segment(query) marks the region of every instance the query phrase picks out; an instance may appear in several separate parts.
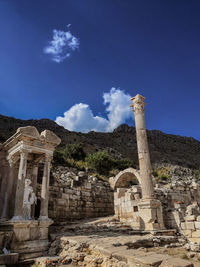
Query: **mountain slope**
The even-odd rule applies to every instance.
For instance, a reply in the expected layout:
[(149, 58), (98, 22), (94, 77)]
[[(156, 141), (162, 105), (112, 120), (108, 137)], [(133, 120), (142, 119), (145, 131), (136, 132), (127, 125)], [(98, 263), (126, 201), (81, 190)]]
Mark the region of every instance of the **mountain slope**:
[[(83, 143), (85, 151), (90, 153), (107, 148), (111, 154), (120, 157), (127, 157), (133, 160), (136, 165), (138, 164), (137, 153), (137, 149), (135, 128), (124, 124), (115, 129), (112, 133), (108, 133), (90, 132), (86, 134), (69, 131), (58, 125), (53, 121), (48, 119), (32, 120), (22, 120), (0, 115), (0, 142), (4, 142), (8, 138), (15, 133), (18, 127), (28, 126), (29, 125), (34, 126), (38, 129), (39, 133), (45, 129), (49, 129), (59, 136), (62, 140), (62, 145), (69, 143)], [(147, 132), (152, 164), (153, 163), (161, 163), (165, 162), (191, 168), (200, 169), (200, 142), (192, 138), (166, 134), (160, 131), (152, 130)]]

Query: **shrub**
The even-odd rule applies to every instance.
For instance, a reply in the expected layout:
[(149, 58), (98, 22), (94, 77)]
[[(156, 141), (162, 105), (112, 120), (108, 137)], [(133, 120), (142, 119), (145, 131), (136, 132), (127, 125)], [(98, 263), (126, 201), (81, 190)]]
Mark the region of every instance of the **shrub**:
[(53, 162), (57, 164), (63, 164), (61, 165), (65, 164), (65, 161), (63, 155), (63, 151), (59, 150), (60, 149), (55, 149), (53, 156)]
[(133, 167), (133, 163), (130, 159), (124, 158), (126, 159), (117, 160), (113, 160), (114, 167), (119, 170), (123, 170), (130, 167)]
[(107, 152), (108, 151), (100, 151), (93, 154), (89, 154), (87, 158), (86, 157), (87, 164), (88, 162), (88, 167), (95, 171), (96, 171), (100, 174), (108, 174), (108, 172), (113, 168), (114, 162), (113, 164), (113, 159), (111, 157)]
[(68, 144), (65, 147), (64, 151), (63, 149), (63, 157), (66, 159), (72, 159), (80, 161), (78, 160), (84, 160), (86, 156), (86, 155), (81, 144)]
[(165, 168), (160, 168), (156, 170), (153, 170), (152, 174), (156, 179), (159, 182), (163, 182), (167, 181), (171, 179), (170, 170), (171, 169), (167, 168), (163, 167)]
[(200, 169), (196, 169), (198, 170), (194, 170), (194, 173), (197, 179), (200, 180)]
[(164, 181), (166, 181), (170, 178), (168, 176), (163, 174), (163, 175), (160, 176), (160, 179)]

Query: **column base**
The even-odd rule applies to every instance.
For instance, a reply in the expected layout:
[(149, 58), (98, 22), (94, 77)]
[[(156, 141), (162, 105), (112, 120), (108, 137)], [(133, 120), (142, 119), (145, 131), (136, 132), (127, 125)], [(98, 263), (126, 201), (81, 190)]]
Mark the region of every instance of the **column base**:
[(10, 221), (24, 221), (25, 219), (21, 216), (13, 216)]
[(162, 205), (160, 201), (156, 199), (142, 199), (139, 204), (138, 206), (139, 208), (140, 224), (140, 228), (143, 230), (163, 230), (165, 229), (163, 219)]
[(49, 222), (51, 225), (53, 222), (54, 221), (47, 216), (40, 216), (38, 219), (38, 221), (41, 221), (39, 222), (44, 221)]

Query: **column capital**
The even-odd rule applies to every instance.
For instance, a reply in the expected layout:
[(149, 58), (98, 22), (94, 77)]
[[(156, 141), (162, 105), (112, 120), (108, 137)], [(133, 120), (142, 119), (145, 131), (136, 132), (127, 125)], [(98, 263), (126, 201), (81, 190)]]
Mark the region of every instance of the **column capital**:
[(28, 154), (28, 151), (20, 149), (22, 150), (18, 151), (20, 152), (20, 157), (24, 159), (27, 158)]
[(13, 157), (9, 157), (8, 159), (9, 165), (12, 169), (13, 166), (14, 168), (15, 162)]
[(51, 162), (53, 158), (53, 156), (48, 154), (45, 154), (45, 161), (47, 162)]
[(141, 95), (137, 94), (136, 96), (131, 98), (132, 102), (133, 103), (129, 106), (133, 108), (133, 111), (137, 113), (138, 112), (143, 112), (144, 114), (144, 109), (145, 105), (146, 105), (144, 101), (145, 97), (144, 97)]

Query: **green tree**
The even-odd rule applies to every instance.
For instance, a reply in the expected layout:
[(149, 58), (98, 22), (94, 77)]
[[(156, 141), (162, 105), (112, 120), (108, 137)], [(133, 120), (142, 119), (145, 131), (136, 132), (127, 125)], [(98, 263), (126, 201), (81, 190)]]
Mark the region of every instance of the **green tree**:
[(65, 147), (64, 151), (63, 149), (63, 155), (65, 159), (73, 159), (78, 161), (80, 160), (84, 160), (86, 156), (85, 152), (84, 152), (82, 144), (68, 144)]
[(53, 158), (53, 162), (57, 164), (65, 164), (65, 161), (63, 155), (63, 151), (59, 149), (56, 148), (54, 151)]
[(109, 154), (108, 155), (107, 151), (100, 151), (93, 154), (89, 154), (86, 159), (87, 163), (88, 163), (88, 167), (96, 171), (100, 174), (108, 174), (108, 173), (113, 167), (113, 160)]

